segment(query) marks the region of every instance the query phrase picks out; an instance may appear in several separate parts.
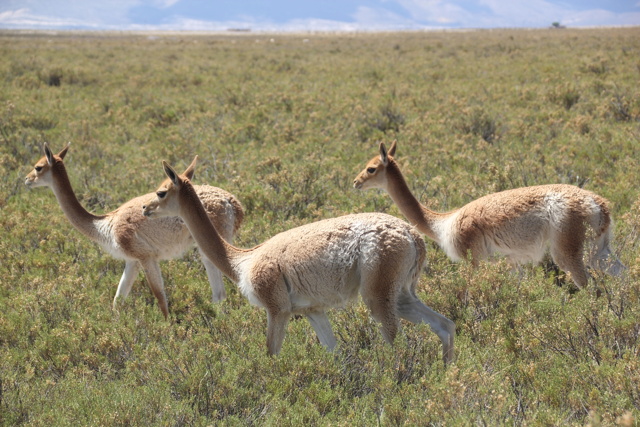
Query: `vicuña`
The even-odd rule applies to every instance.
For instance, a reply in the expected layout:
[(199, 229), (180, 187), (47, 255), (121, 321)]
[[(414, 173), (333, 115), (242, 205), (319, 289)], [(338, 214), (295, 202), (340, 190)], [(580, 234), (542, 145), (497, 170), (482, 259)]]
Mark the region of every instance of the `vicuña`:
[(399, 319), (427, 323), (442, 341), (444, 362), (453, 360), (455, 327), (453, 322), (424, 305), (416, 296), (416, 288), (426, 255), (424, 240), (408, 223), (388, 215), (379, 213), (354, 214), (316, 222), (288, 230), (251, 249), (239, 249), (225, 241), (211, 222), (189, 179), (196, 162), (197, 155), (184, 174), (178, 175), (170, 165), (163, 161), (164, 170), (169, 179), (160, 186), (143, 211), (146, 216), (178, 216), (182, 218), (202, 251), (227, 276), (238, 285), (239, 290), (251, 303), (265, 309), (267, 314), (267, 349), (269, 354), (276, 354), (280, 351), (289, 319), (294, 313), (306, 316), (324, 346), (332, 350), (337, 343), (325, 310), (342, 306), (361, 295), (373, 318), (381, 323), (382, 335), (387, 342), (392, 343), (400, 326)]
[[(142, 205), (150, 198), (150, 194), (132, 199), (112, 212), (102, 215), (95, 215), (87, 211), (79, 202), (71, 186), (63, 160), (68, 150), (69, 144), (55, 156), (45, 142), (43, 149), (45, 156), (40, 159), (26, 178), (25, 183), (28, 187), (48, 186), (52, 189), (65, 215), (75, 228), (90, 239), (98, 244), (114, 257), (125, 260), (125, 268), (113, 301), (113, 309), (117, 309), (117, 300), (126, 298), (141, 268), (145, 273), (149, 285), (165, 318), (168, 316), (168, 306), (159, 261), (179, 257), (194, 245), (193, 239), (184, 223), (178, 217), (167, 217), (149, 222), (142, 214)], [(204, 204), (206, 213), (225, 239), (231, 242), (243, 219), (243, 208), (234, 195), (215, 187), (202, 185), (194, 188)], [(213, 301), (223, 300), (226, 295), (222, 276), (220, 272), (208, 258), (201, 254), (211, 288)]]
[(486, 195), (458, 209), (444, 213), (435, 212), (422, 205), (411, 192), (394, 157), (397, 145), (395, 140), (388, 151), (382, 142), (379, 147), (379, 155), (372, 158), (354, 180), (354, 187), (358, 189), (381, 188), (389, 194), (405, 217), (423, 233), (436, 242), (452, 260), (457, 261), (466, 258), (469, 254), (474, 265), (495, 253), (502, 254), (514, 265), (530, 262), (540, 262), (548, 248), (555, 263), (563, 270), (568, 271), (578, 287), (586, 287), (589, 276), (584, 264), (583, 255), (588, 229), (592, 230), (595, 243), (590, 259), (590, 265), (616, 275), (620, 275), (625, 268), (610, 250), (611, 228), (612, 223), (608, 201), (599, 195), (572, 185), (560, 184), (523, 187)]

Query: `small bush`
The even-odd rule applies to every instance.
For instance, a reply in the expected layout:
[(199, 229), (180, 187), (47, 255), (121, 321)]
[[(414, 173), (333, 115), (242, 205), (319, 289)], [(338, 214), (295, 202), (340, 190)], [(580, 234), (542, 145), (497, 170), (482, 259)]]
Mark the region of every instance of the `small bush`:
[(384, 104), (379, 110), (377, 114), (366, 115), (363, 124), (359, 129), (360, 140), (364, 142), (376, 137), (374, 135), (384, 135), (390, 132), (399, 132), (401, 128), (405, 123), (405, 117), (390, 104)]
[(457, 128), (464, 133), (480, 137), (485, 141), (490, 144), (494, 143), (499, 137), (498, 131), (499, 127), (497, 120), (481, 108), (472, 108), (467, 114), (460, 118)]
[(401, 127), (405, 122), (404, 116), (393, 108), (392, 106), (387, 104), (381, 107), (378, 115), (369, 121), (369, 125), (385, 133), (389, 131), (399, 132)]
[(57, 87), (61, 85), (64, 75), (64, 71), (60, 68), (53, 68), (55, 69), (45, 70), (41, 75), (42, 80), (49, 86)]
[(584, 66), (585, 71), (592, 73), (599, 76), (604, 75), (608, 70), (608, 64), (606, 60), (602, 59), (596, 59), (589, 63)]
[(575, 87), (563, 85), (561, 85), (554, 90), (549, 92), (547, 96), (550, 101), (556, 104), (563, 106), (566, 110), (570, 110), (579, 100), (581, 96), (579, 91)]
[(631, 112), (630, 102), (625, 98), (627, 97), (617, 94), (610, 99), (608, 106), (608, 110), (613, 118), (617, 121), (622, 122), (628, 122), (634, 118)]

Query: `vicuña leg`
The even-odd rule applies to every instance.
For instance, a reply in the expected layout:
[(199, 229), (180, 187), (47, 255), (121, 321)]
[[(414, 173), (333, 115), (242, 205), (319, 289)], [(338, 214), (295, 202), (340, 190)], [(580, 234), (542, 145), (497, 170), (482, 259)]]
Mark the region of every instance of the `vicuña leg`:
[(226, 297), (226, 292), (223, 280), (223, 276), (219, 269), (201, 252), (200, 255), (205, 268), (210, 285), (212, 293), (212, 302), (218, 302), (224, 300)]
[(393, 344), (400, 326), (399, 320), (394, 305), (395, 296), (393, 294), (394, 288), (391, 284), (383, 283), (381, 279), (368, 281), (363, 287), (362, 296), (363, 300), (369, 309), (373, 318), (377, 321), (381, 323), (381, 332), (386, 342)]
[(337, 343), (335, 336), (333, 333), (332, 328), (326, 313), (322, 312), (314, 312), (310, 313), (307, 313), (306, 316), (309, 321), (322, 345), (326, 347), (330, 350), (334, 349)]
[(267, 309), (267, 346), (268, 354), (275, 355), (280, 352), (283, 342), (287, 325), (290, 319), (291, 313)]
[(416, 297), (408, 293), (403, 293), (398, 300), (397, 309), (400, 317), (413, 323), (425, 323), (429, 325), (433, 332), (437, 334), (441, 341), (443, 346), (443, 359), (446, 364), (454, 360), (454, 355), (455, 323), (447, 318), (434, 311), (425, 305)]
[(612, 252), (609, 245), (610, 241), (610, 233), (608, 230), (596, 238), (594, 251), (590, 261), (591, 266), (614, 276), (621, 276), (627, 268)]
[(112, 307), (115, 312), (117, 309), (117, 304), (120, 299), (124, 300), (129, 294), (133, 284), (137, 277), (140, 270), (140, 263), (136, 260), (128, 260), (126, 262), (124, 271), (121, 278), (114, 298)]
[(553, 259), (560, 269), (571, 273), (574, 282), (578, 288), (586, 288), (588, 284), (588, 274), (583, 259), (584, 244), (586, 232), (585, 224), (581, 222), (574, 222), (566, 225), (566, 228), (556, 234), (551, 240), (551, 246), (550, 251)]
[(141, 260), (141, 264), (146, 276), (148, 284), (152, 292), (158, 301), (158, 304), (165, 318), (168, 318), (168, 305), (165, 293), (163, 280), (160, 268), (157, 260), (150, 260)]

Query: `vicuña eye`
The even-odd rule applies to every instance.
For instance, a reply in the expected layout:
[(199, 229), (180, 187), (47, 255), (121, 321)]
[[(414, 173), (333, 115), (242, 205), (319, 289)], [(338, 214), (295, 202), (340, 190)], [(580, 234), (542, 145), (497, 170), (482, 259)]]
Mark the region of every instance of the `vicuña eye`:
[(166, 196), (166, 191), (158, 191), (156, 194), (158, 197), (162, 199), (163, 198)]
[(367, 172), (371, 174), (375, 173), (376, 172), (376, 168), (372, 167), (368, 168), (367, 167)]
[(40, 166), (36, 166), (35, 169), (38, 173), (39, 172), (44, 168)]

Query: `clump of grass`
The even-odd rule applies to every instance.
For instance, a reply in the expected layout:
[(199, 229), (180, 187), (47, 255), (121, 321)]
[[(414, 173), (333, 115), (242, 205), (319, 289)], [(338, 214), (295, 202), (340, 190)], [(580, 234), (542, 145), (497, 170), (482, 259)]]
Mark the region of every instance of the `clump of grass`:
[(391, 105), (388, 104), (381, 107), (380, 106), (379, 115), (369, 121), (369, 125), (385, 133), (389, 131), (400, 132), (400, 127), (404, 124), (405, 120), (404, 116), (393, 108)]
[(627, 122), (635, 118), (631, 111), (631, 104), (629, 100), (624, 96), (619, 94), (615, 94), (610, 100), (608, 106), (608, 110), (614, 119), (615, 120), (621, 122)]
[(360, 140), (365, 142), (374, 137), (374, 135), (385, 135), (388, 133), (397, 133), (405, 123), (405, 117), (390, 104), (385, 104), (379, 108), (377, 114), (368, 114), (363, 118), (364, 123), (359, 130)]
[(585, 71), (600, 76), (606, 74), (609, 68), (608, 63), (605, 59), (597, 58), (586, 64), (584, 66)]
[(548, 96), (551, 102), (557, 103), (563, 106), (566, 110), (570, 110), (579, 100), (581, 96), (579, 90), (572, 86), (567, 87), (563, 85), (550, 93)]
[(46, 131), (55, 128), (57, 124), (55, 120), (47, 116), (27, 116), (19, 119), (22, 127), (28, 128), (32, 128), (39, 131)]
[(499, 130), (500, 126), (496, 118), (485, 110), (479, 107), (470, 108), (470, 109), (460, 117), (457, 127), (461, 132), (479, 137), (491, 145), (498, 140), (500, 135)]
[(41, 73), (41, 78), (48, 86), (52, 86), (56, 87), (61, 85), (64, 74), (63, 70), (60, 68), (54, 68), (52, 69), (46, 70)]

